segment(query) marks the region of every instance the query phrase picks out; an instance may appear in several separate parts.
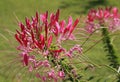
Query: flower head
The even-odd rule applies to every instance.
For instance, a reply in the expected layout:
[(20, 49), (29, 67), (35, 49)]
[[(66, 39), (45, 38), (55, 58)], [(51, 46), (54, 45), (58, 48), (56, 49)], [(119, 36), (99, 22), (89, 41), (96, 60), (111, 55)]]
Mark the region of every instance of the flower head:
[[(53, 80), (57, 81), (58, 77), (62, 78), (65, 76), (64, 71), (60, 71), (60, 61), (63, 56), (67, 58), (65, 54), (67, 53), (67, 50), (63, 47), (62, 47), (61, 43), (66, 40), (72, 40), (75, 38), (73, 34), (73, 32), (77, 25), (79, 21), (77, 18), (74, 23), (72, 17), (70, 16), (68, 20), (68, 23), (65, 22), (65, 20), (61, 20), (60, 22), (59, 17), (60, 11), (58, 10), (55, 14), (53, 13), (50, 14), (50, 21), (48, 21), (48, 12), (44, 13), (39, 15), (37, 11), (36, 14), (36, 16), (31, 18), (33, 19), (31, 20), (28, 18), (25, 19), (26, 24), (23, 24), (21, 21), (19, 24), (20, 30), (17, 30), (17, 32), (15, 35), (16, 40), (19, 42), (19, 45), (17, 49), (21, 51), (21, 55), (20, 56), (22, 60), (22, 63), (27, 67), (29, 72), (33, 72), (35, 69), (36, 71), (36, 75), (34, 75), (38, 78), (43, 78), (41, 79), (45, 81), (47, 76), (46, 74), (48, 74), (48, 78), (55, 79)], [(74, 47), (68, 51), (70, 55), (72, 55), (74, 51), (82, 52), (80, 51), (82, 50), (78, 47), (80, 46), (76, 46)], [(41, 72), (44, 72), (44, 75), (39, 74), (40, 72), (36, 70), (43, 69), (42, 68), (46, 69)], [(55, 70), (50, 70), (54, 68)], [(56, 69), (58, 71), (55, 71)]]
[(96, 10), (93, 9), (89, 11), (87, 18), (86, 25), (86, 30), (90, 33), (91, 33), (97, 29), (101, 27), (99, 26), (106, 26), (104, 27), (108, 26), (108, 29), (112, 31), (115, 31), (119, 29), (119, 27), (118, 27), (120, 24), (120, 15), (117, 8), (115, 6), (114, 8), (110, 8), (102, 9), (104, 8), (99, 8)]

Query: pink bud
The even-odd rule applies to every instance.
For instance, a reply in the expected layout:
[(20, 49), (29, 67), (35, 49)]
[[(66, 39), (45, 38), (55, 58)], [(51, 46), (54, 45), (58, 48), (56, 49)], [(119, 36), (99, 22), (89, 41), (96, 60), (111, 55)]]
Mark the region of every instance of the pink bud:
[(47, 79), (46, 76), (42, 76), (41, 79), (45, 82), (46, 82)]
[(25, 26), (21, 23), (19, 23), (19, 25), (21, 29), (22, 32), (25, 31)]
[(19, 37), (18, 34), (15, 34), (15, 37), (18, 42), (22, 45), (22, 42)]
[(114, 14), (117, 14), (118, 12), (118, 10), (115, 6), (112, 10)]
[(25, 18), (27, 28), (30, 29), (31, 26), (30, 21), (28, 18)]
[(54, 70), (50, 70), (52, 71), (48, 72), (48, 77), (51, 78), (55, 78), (56, 77), (55, 74)]
[(43, 65), (46, 67), (50, 67), (50, 65), (48, 61), (49, 60), (45, 60), (44, 62), (43, 60)]
[(28, 65), (28, 60), (29, 58), (27, 54), (24, 54), (24, 56), (23, 60), (26, 66)]
[(60, 12), (59, 8), (56, 13), (56, 21), (58, 21)]
[(39, 19), (37, 18), (39, 18), (38, 13), (37, 11), (36, 13), (36, 17), (37, 23)]
[(39, 73), (36, 73), (36, 77), (39, 78), (41, 77)]
[(65, 76), (65, 75), (64, 71), (60, 71), (59, 70), (58, 75), (60, 78), (64, 78)]

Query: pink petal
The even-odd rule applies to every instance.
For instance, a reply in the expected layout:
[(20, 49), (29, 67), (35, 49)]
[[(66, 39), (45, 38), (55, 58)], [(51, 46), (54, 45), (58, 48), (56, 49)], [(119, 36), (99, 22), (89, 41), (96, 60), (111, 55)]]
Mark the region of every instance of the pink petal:
[(76, 25), (79, 23), (79, 19), (76, 19), (73, 25), (73, 28), (77, 26)]
[(112, 10), (112, 12), (116, 15), (118, 12), (118, 10), (115, 6)]
[(30, 21), (28, 18), (25, 18), (27, 28), (30, 29), (31, 26)]
[(24, 59), (23, 59), (26, 66), (28, 65), (28, 60), (29, 58), (27, 54), (24, 54)]
[(42, 22), (45, 22), (46, 18), (44, 14), (42, 15), (41, 13), (40, 18)]
[(58, 21), (60, 12), (59, 8), (56, 13), (56, 21)]
[(44, 60), (46, 61), (43, 61), (43, 65), (46, 67), (50, 67), (49, 61), (48, 60)]
[(59, 31), (61, 27), (60, 26), (58, 22), (55, 22), (55, 24), (58, 30)]
[(25, 31), (25, 26), (21, 23), (19, 23), (19, 25), (21, 29), (22, 32)]
[(33, 44), (35, 41), (35, 40), (34, 37), (35, 39), (33, 31), (31, 29), (31, 33)]
[(53, 36), (51, 35), (48, 40), (48, 44), (47, 47), (49, 48), (52, 42), (53, 38)]
[(37, 23), (39, 19), (37, 18), (39, 18), (38, 13), (37, 11), (36, 13), (36, 17)]
[(72, 58), (72, 54), (68, 53), (65, 55), (69, 57)]
[(60, 78), (64, 78), (65, 76), (65, 75), (64, 71), (60, 71), (59, 70), (58, 75)]
[(52, 71), (48, 72), (48, 77), (51, 78), (55, 78), (56, 77), (55, 74), (54, 70), (50, 70)]
[(45, 40), (47, 40), (48, 30), (48, 22), (46, 20), (45, 27)]
[(65, 27), (65, 23), (66, 24), (64, 20), (60, 22), (60, 32), (63, 33)]
[(47, 79), (46, 76), (41, 76), (41, 79), (45, 82), (46, 82)]
[(70, 36), (73, 31), (78, 23), (79, 23), (79, 19), (76, 19), (73, 25), (70, 30), (69, 35)]
[(31, 72), (33, 71), (33, 67), (31, 65), (29, 68), (30, 73)]
[(39, 38), (42, 45), (44, 45), (45, 42), (44, 37), (41, 33), (39, 37)]
[(15, 37), (18, 42), (22, 45), (22, 42), (16, 33), (15, 36)]
[(71, 15), (68, 20), (68, 24), (66, 28), (68, 28), (68, 29), (72, 26), (72, 22), (73, 22)]

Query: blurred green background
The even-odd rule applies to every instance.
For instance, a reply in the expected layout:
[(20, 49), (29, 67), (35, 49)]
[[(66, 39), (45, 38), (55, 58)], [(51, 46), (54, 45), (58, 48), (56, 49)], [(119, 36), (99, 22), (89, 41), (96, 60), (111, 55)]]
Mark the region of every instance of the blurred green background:
[[(80, 17), (83, 22), (84, 20), (84, 15), (85, 17), (89, 10), (89, 9), (101, 7), (118, 7), (119, 11), (120, 9), (120, 0), (0, 0), (0, 55), (1, 57), (6, 55), (7, 54), (16, 54), (16, 49), (17, 43), (14, 38), (14, 34), (16, 29), (18, 29), (17, 21), (16, 19), (17, 17), (20, 21), (24, 22), (24, 20), (26, 16), (30, 18), (32, 16), (34, 16), (36, 11), (37, 11), (40, 13), (44, 13), (45, 11), (49, 11), (49, 13), (54, 12), (58, 9), (60, 9), (60, 19), (66, 19), (70, 16), (72, 16), (74, 20), (75, 19)], [(92, 60), (97, 63), (104, 64), (109, 64), (109, 63), (101, 46), (102, 45), (101, 42), (98, 46), (88, 53), (85, 55), (87, 56)], [(90, 82), (114, 82), (110, 79), (111, 77), (112, 76), (106, 77), (110, 73), (109, 70), (102, 68), (101, 68), (94, 72), (90, 72), (90, 71), (85, 74), (86, 76), (90, 77), (91, 74), (98, 76), (100, 79), (98, 79), (98, 78)], [(113, 45), (114, 44), (117, 56), (119, 56), (120, 50), (119, 46), (120, 48), (119, 40), (120, 42), (119, 36), (115, 37), (116, 40), (113, 41)], [(6, 82), (4, 78), (2, 76), (0, 79), (0, 82)], [(3, 62), (1, 58), (0, 64), (1, 63)], [(100, 80), (102, 79), (103, 79), (106, 81)], [(14, 81), (17, 82), (19, 81)], [(83, 19), (82, 17), (83, 15)], [(107, 79), (107, 81), (105, 80)], [(10, 82), (12, 82), (11, 80)]]

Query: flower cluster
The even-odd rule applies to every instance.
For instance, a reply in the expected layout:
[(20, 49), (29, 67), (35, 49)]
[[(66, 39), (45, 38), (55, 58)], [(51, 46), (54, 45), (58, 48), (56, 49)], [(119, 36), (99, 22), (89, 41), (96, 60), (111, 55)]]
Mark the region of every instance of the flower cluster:
[[(36, 13), (36, 16), (31, 18), (33, 19), (31, 20), (28, 18), (25, 19), (25, 23), (27, 24), (23, 24), (21, 21), (19, 24), (20, 30), (16, 30), (17, 32), (15, 35), (16, 40), (18, 41), (20, 45), (19, 45), (17, 49), (21, 51), (20, 55), (21, 61), (25, 67), (28, 67), (29, 72), (33, 72), (32, 71), (41, 69), (46, 68), (41, 72), (36, 72), (36, 77), (40, 78), (44, 81), (46, 81), (46, 78), (53, 79), (55, 80), (53, 81), (57, 81), (58, 78), (64, 78), (65, 74), (64, 71), (65, 70), (61, 68), (60, 61), (63, 57), (69, 58), (73, 56), (73, 52), (76, 51), (79, 53), (83, 52), (82, 51), (82, 48), (78, 45), (72, 46), (74, 47), (69, 50), (66, 50), (66, 49), (62, 47), (61, 43), (65, 41), (66, 40), (74, 40), (75, 38), (73, 34), (73, 32), (77, 25), (79, 21), (77, 18), (73, 24), (73, 22), (72, 17), (69, 17), (68, 22), (67, 24), (65, 20), (63, 20), (59, 21), (59, 13), (60, 15), (59, 9), (55, 14), (53, 13), (50, 14), (50, 20), (48, 20), (48, 12), (39, 15), (37, 11)], [(45, 75), (41, 74), (44, 72)]]
[(86, 26), (86, 30), (90, 33), (91, 33), (95, 30), (101, 27), (101, 26), (105, 26), (106, 27), (107, 26), (109, 30), (114, 31), (118, 30), (119, 28), (120, 30), (120, 28), (117, 27), (120, 25), (120, 13), (119, 15), (118, 10), (115, 6), (114, 8), (108, 8), (104, 9), (100, 8), (97, 10), (94, 9), (90, 10), (87, 16)]

